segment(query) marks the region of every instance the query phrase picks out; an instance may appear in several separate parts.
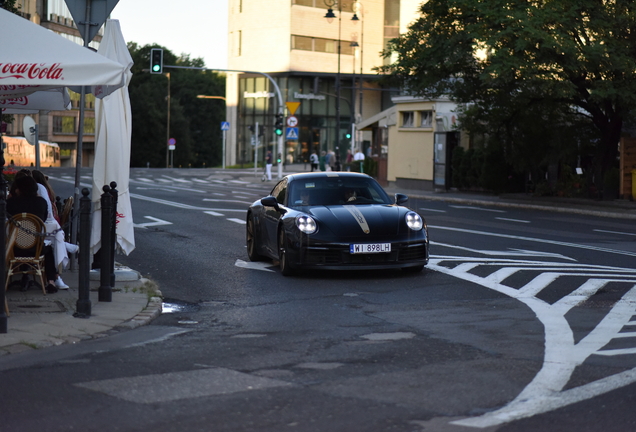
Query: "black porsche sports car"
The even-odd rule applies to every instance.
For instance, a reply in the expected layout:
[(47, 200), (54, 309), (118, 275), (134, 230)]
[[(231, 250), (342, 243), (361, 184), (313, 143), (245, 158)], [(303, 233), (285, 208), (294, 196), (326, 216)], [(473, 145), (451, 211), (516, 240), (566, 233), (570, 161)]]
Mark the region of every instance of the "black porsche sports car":
[(429, 243), (426, 223), (419, 214), (404, 206), (409, 198), (404, 194), (395, 194), (395, 200), (391, 199), (377, 181), (365, 174), (349, 172), (319, 172), (288, 175), (278, 182), (269, 195), (253, 203), (248, 209), (246, 224), (246, 237), (248, 256), (252, 262), (268, 258), (278, 260), (282, 275), (289, 275), (300, 269), (367, 269), (400, 268), (411, 271), (421, 271), (428, 262), (429, 254)]

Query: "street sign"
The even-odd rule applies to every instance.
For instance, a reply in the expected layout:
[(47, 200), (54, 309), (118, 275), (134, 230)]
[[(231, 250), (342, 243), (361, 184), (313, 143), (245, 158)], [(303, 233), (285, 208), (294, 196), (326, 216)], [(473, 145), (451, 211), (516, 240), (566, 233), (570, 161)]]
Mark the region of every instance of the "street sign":
[[(103, 0), (99, 1), (85, 0), (65, 0), (66, 5), (71, 13), (76, 26), (80, 34), (86, 45), (93, 40), (98, 31), (111, 13), (114, 8), (117, 4), (119, 0)], [(88, 33), (86, 23), (87, 1), (88, 3), (90, 16), (88, 22)]]
[(286, 139), (291, 140), (297, 140), (298, 138), (298, 128), (296, 127), (289, 127), (287, 128)]
[(175, 138), (171, 138), (168, 140), (168, 144), (174, 146), (176, 144), (176, 140)]
[(286, 105), (292, 116), (294, 116), (296, 111), (300, 105), (300, 102), (286, 102)]
[(298, 125), (298, 121), (297, 117), (293, 116), (288, 117), (287, 120), (287, 126), (290, 127), (295, 127)]
[(224, 131), (228, 131), (230, 128), (230, 123), (228, 122), (221, 122), (221, 130)]

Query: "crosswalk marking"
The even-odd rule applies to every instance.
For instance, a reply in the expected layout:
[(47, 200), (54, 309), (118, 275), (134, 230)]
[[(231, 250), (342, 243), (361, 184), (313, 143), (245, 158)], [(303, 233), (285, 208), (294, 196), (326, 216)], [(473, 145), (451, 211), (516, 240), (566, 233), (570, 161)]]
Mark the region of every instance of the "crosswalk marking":
[[(632, 318), (636, 313), (636, 270), (627, 268), (585, 264), (506, 259), (445, 256), (431, 256), (428, 268), (483, 286), (514, 298), (527, 305), (536, 315), (545, 328), (545, 344), (544, 361), (541, 369), (535, 377), (512, 402), (501, 408), (481, 416), (454, 421), (453, 424), (476, 427), (490, 427), (545, 412), (602, 394), (636, 381), (636, 373), (630, 375), (630, 379), (616, 380), (614, 375), (587, 385), (565, 390), (575, 369), (592, 356), (620, 356), (636, 354), (636, 346), (617, 349), (603, 349), (614, 339), (628, 340), (636, 336), (636, 332), (623, 330), (635, 324)], [(608, 313), (590, 332), (577, 342), (566, 314), (577, 307), (582, 306), (609, 283), (622, 286), (625, 292), (611, 307)], [(543, 291), (566, 279), (577, 280), (581, 278), (585, 279), (579, 286), (552, 304), (537, 297)], [(537, 274), (520, 289), (505, 284), (514, 275)]]

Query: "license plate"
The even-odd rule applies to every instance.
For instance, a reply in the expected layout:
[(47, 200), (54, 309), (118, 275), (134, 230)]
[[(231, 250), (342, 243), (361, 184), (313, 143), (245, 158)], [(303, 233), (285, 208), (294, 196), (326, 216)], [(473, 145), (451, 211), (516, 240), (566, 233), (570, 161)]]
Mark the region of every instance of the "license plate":
[(376, 243), (372, 244), (350, 244), (350, 254), (360, 254), (383, 253), (387, 253), (391, 251), (391, 243)]

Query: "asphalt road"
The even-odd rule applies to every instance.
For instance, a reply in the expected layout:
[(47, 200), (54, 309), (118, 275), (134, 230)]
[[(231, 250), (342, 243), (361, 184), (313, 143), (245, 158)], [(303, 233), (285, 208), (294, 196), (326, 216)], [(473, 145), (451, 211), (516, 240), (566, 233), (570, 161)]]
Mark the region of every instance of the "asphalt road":
[[(432, 241), (430, 265), (419, 275), (399, 272), (307, 272), (295, 277), (282, 277), (273, 262), (249, 263), (245, 249), (245, 208), (271, 188), (271, 184), (245, 182), (244, 175), (197, 170), (138, 170), (131, 171), (131, 188), (137, 249), (129, 256), (116, 259), (158, 282), (166, 298), (166, 312), (149, 326), (101, 340), (48, 349), (28, 356), (21, 367), (4, 368), (0, 357), (0, 398), (5, 406), (1, 430), (244, 431), (492, 431), (630, 431), (636, 429), (636, 332), (636, 272), (633, 265), (636, 249), (634, 222), (536, 211), (482, 207), (413, 199), (408, 204), (427, 218)], [(72, 171), (48, 171), (58, 195), (72, 193)]]

